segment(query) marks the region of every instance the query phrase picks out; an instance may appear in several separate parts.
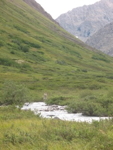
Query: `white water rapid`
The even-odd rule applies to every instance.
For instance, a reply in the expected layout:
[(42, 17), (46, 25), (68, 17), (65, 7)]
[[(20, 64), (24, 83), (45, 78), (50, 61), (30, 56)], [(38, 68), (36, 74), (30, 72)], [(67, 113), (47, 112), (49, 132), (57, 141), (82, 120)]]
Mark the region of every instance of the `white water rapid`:
[(30, 110), (34, 112), (36, 114), (40, 114), (41, 117), (46, 118), (52, 118), (64, 120), (68, 121), (72, 121), (91, 122), (94, 120), (98, 121), (102, 119), (109, 119), (109, 117), (97, 117), (87, 116), (83, 116), (82, 113), (69, 113), (65, 110), (65, 106), (51, 105), (47, 105), (46, 103), (42, 102), (36, 102), (32, 103), (25, 103), (25, 104), (22, 108), (22, 110)]

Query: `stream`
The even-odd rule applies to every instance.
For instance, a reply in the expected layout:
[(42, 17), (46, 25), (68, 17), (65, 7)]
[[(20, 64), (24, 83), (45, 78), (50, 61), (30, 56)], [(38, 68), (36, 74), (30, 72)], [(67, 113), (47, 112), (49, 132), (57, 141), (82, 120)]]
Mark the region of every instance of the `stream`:
[(30, 110), (34, 112), (35, 114), (39, 114), (41, 117), (46, 118), (51, 118), (63, 120), (70, 121), (88, 122), (92, 122), (94, 120), (98, 121), (102, 119), (109, 119), (109, 117), (98, 117), (94, 116), (96, 117), (88, 116), (83, 116), (82, 113), (68, 113), (65, 108), (66, 108), (66, 106), (52, 105), (47, 105), (46, 103), (42, 102), (34, 102), (32, 103), (25, 103), (23, 107), (22, 106), (22, 110)]

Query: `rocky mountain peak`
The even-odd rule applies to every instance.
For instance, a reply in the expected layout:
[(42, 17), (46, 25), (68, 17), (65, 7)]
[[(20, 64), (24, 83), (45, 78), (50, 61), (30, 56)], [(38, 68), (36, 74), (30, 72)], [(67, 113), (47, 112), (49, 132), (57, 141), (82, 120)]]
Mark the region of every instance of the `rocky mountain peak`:
[(59, 16), (56, 20), (62, 27), (75, 36), (76, 36), (83, 41), (85, 41), (100, 29), (106, 25), (113, 21), (113, 0), (102, 0), (95, 3), (96, 4), (89, 5), (85, 5), (81, 7), (75, 8), (68, 12)]
[(95, 48), (100, 50), (105, 53), (111, 56), (113, 56), (113, 22), (109, 24), (108, 24), (102, 28), (89, 38), (86, 42), (87, 44)]

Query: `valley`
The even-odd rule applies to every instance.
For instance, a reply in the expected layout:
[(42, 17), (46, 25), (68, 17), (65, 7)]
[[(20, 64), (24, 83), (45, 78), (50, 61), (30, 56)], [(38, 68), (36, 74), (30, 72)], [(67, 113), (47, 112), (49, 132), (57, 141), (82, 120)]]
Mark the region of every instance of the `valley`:
[[(68, 113), (82, 113), (87, 116), (108, 117), (113, 117), (113, 58), (96, 49), (89, 46), (63, 29), (46, 11), (38, 4), (36, 5), (35, 1), (29, 0), (0, 0), (0, 146), (1, 150), (58, 150), (92, 150), (111, 150), (113, 147), (113, 121), (112, 119), (100, 121), (94, 121), (90, 124), (86, 122), (83, 123), (41, 118), (39, 115), (35, 115), (30, 111), (22, 111), (21, 108), (24, 103), (41, 102), (46, 101), (43, 97), (44, 93), (47, 93), (46, 105), (53, 105), (68, 106)], [(36, 7), (34, 9), (34, 3)], [(14, 107), (18, 105), (18, 108)]]

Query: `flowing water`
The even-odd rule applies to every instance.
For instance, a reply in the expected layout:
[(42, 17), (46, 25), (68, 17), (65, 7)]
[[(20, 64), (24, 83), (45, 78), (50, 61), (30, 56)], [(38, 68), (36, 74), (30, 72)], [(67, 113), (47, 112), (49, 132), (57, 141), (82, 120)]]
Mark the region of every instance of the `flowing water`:
[(22, 110), (30, 110), (34, 112), (36, 114), (40, 114), (41, 117), (46, 118), (52, 118), (64, 120), (69, 121), (79, 121), (84, 122), (84, 121), (88, 122), (92, 122), (92, 120), (94, 120), (98, 121), (102, 119), (109, 119), (109, 117), (97, 117), (87, 116), (83, 116), (82, 113), (68, 113), (65, 108), (66, 108), (65, 106), (53, 105), (47, 105), (46, 103), (42, 102), (35, 102), (33, 103), (25, 103), (25, 104), (22, 108)]

